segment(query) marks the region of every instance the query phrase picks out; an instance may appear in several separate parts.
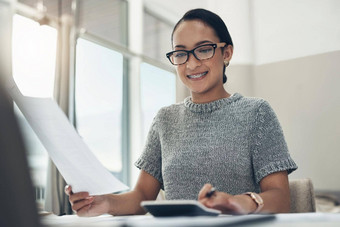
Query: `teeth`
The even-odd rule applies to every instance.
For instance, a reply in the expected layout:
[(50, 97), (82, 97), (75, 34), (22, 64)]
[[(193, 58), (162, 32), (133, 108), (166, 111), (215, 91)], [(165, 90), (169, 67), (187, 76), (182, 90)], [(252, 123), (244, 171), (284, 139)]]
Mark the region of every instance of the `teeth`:
[(203, 76), (207, 74), (207, 72), (204, 72), (204, 73), (193, 75), (188, 75), (188, 77), (193, 79), (202, 77)]

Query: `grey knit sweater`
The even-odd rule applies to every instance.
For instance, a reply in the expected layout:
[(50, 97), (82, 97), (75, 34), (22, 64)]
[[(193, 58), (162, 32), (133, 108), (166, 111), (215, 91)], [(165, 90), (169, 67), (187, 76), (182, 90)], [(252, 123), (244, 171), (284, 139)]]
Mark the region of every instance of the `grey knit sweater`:
[(196, 199), (200, 190), (205, 183), (210, 183), (218, 190), (233, 194), (240, 194), (247, 191), (260, 192), (259, 182), (263, 178), (272, 173), (285, 170), (289, 173), (298, 168), (289, 154), (282, 130), (275, 114), (269, 104), (265, 100), (257, 98), (247, 98), (237, 93), (233, 96), (208, 103), (202, 104), (193, 103), (190, 96), (181, 103), (162, 108), (155, 117), (149, 132), (146, 144), (143, 152), (134, 165), (154, 176), (161, 184), (165, 191), (166, 199)]

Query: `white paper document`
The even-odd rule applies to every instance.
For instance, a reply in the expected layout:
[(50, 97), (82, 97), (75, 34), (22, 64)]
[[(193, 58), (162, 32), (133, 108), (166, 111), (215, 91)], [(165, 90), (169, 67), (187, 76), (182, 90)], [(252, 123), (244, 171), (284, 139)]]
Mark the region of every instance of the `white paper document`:
[(104, 167), (90, 150), (71, 124), (69, 122), (66, 116), (54, 101), (49, 98), (42, 98), (24, 97), (21, 93), (13, 80), (8, 84), (10, 93), (13, 99), (46, 149), (50, 157), (68, 184), (72, 186), (73, 192), (87, 191), (91, 195), (98, 195), (127, 190), (129, 188), (116, 178)]

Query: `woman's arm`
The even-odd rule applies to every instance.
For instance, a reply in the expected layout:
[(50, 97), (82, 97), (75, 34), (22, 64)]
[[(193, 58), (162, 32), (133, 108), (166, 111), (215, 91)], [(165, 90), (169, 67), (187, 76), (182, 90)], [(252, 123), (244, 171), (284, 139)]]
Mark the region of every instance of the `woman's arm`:
[[(290, 212), (290, 195), (289, 188), (288, 175), (286, 171), (274, 173), (263, 178), (260, 183), (261, 191), (260, 196), (262, 197), (264, 205), (259, 212), (262, 213), (283, 213)], [(201, 190), (198, 197), (199, 201), (203, 204), (208, 207), (213, 208), (220, 210), (224, 213), (241, 214), (246, 214), (253, 213), (257, 209), (257, 205), (253, 199), (248, 195), (243, 194), (234, 196), (223, 192), (217, 192), (212, 196), (207, 199), (206, 194), (210, 191), (212, 187), (210, 184), (206, 184)]]
[(89, 196), (88, 192), (72, 193), (71, 187), (66, 187), (65, 191), (69, 196), (69, 200), (72, 206), (72, 209), (76, 212), (78, 216), (96, 216), (107, 213), (114, 215), (141, 214), (146, 213), (140, 206), (140, 202), (146, 200), (155, 200), (159, 192), (160, 188), (160, 184), (154, 177), (142, 170), (141, 171), (137, 183), (135, 187), (132, 191), (126, 193), (118, 194), (111, 194), (96, 196)]
[(160, 185), (159, 181), (145, 171), (141, 170), (137, 183), (135, 187), (132, 191), (118, 195), (109, 195), (110, 205), (111, 205), (108, 213), (115, 215), (138, 214), (144, 214), (146, 213), (140, 205), (141, 202), (147, 200), (155, 200), (160, 190), (161, 185)]
[(264, 202), (264, 206), (261, 210), (262, 213), (290, 213), (290, 196), (288, 176), (287, 171), (284, 171), (271, 174), (262, 179), (260, 183), (261, 191), (260, 195)]

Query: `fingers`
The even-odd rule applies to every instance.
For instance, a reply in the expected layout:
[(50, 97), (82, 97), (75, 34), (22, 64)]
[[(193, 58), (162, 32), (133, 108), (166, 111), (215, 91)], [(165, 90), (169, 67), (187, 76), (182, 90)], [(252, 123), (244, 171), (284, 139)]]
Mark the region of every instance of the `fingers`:
[(73, 195), (72, 189), (73, 188), (69, 185), (66, 185), (64, 190), (67, 195), (70, 196), (72, 193)]
[(82, 192), (74, 193), (72, 192), (72, 188), (70, 185), (66, 185), (65, 188), (65, 193), (69, 196), (69, 200), (71, 204), (73, 210), (79, 215), (78, 212), (81, 211), (81, 213), (87, 212), (91, 205), (94, 200), (94, 197), (90, 197), (88, 192)]
[(83, 209), (87, 207), (86, 211), (87, 210), (89, 209), (91, 205), (94, 200), (94, 197), (89, 197), (87, 198), (76, 202), (72, 205), (72, 209), (78, 213), (79, 213), (80, 210), (85, 210)]
[(89, 197), (89, 193), (87, 192), (80, 192), (78, 193), (74, 193), (69, 196), (69, 200), (71, 203), (72, 204), (77, 202), (88, 198)]
[(69, 200), (71, 204), (72, 204), (87, 198), (88, 196), (89, 198), (89, 193), (87, 192), (82, 192), (74, 193), (73, 194), (72, 189), (70, 185), (66, 185), (65, 188), (65, 193), (69, 196)]
[(95, 197), (90, 197), (88, 196), (88, 192), (79, 192), (81, 193), (76, 193), (71, 195), (69, 198), (69, 200), (71, 204), (72, 210), (75, 211), (80, 217), (79, 211), (82, 210), (84, 211), (84, 208), (87, 207), (86, 212), (90, 209), (92, 202), (93, 204), (94, 198)]
[(210, 184), (205, 184), (200, 191), (198, 195), (198, 200), (204, 200), (202, 199), (206, 198), (207, 193), (214, 187)]
[(242, 203), (239, 202), (234, 196), (224, 192), (216, 191), (214, 187), (210, 184), (205, 184), (200, 191), (198, 197), (198, 201), (206, 207), (216, 209), (222, 211), (222, 213), (231, 214), (241, 214), (245, 213), (242, 208)]
[(91, 216), (93, 216), (89, 214), (89, 209), (91, 208), (91, 204), (87, 205), (83, 207), (77, 211), (77, 215), (81, 217)]

